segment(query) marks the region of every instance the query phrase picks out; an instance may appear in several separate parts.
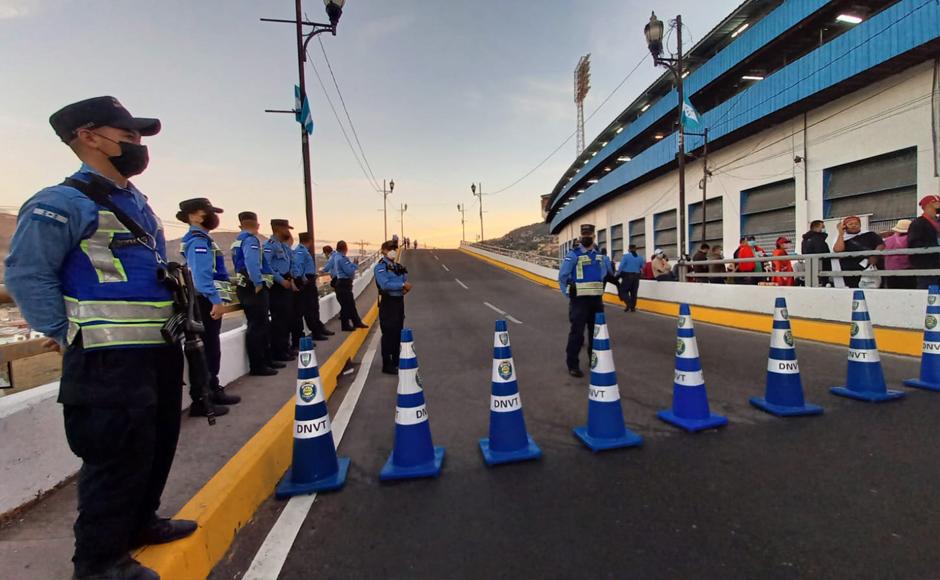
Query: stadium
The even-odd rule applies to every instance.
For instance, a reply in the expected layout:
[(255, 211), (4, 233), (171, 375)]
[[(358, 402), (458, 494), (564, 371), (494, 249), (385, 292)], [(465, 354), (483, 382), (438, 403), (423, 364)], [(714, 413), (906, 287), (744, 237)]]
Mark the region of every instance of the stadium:
[[(704, 241), (722, 245), (728, 257), (742, 236), (752, 235), (766, 248), (781, 235), (797, 242), (812, 220), (823, 219), (833, 232), (835, 220), (857, 214), (872, 231), (888, 230), (898, 219), (916, 216), (919, 196), (938, 192), (938, 126), (940, 115), (940, 2), (933, 0), (822, 1), (818, 0), (750, 0), (741, 5), (687, 52), (683, 69), (685, 95), (699, 112), (708, 133), (707, 152), (703, 135), (686, 135), (685, 253)], [(582, 223), (596, 224), (598, 245), (617, 260), (630, 243), (647, 256), (660, 247), (672, 258), (678, 256), (678, 97), (674, 75), (669, 70), (641, 93), (589, 143), (542, 201), (544, 218), (561, 242), (562, 255), (572, 246)], [(636, 42), (643, 42), (637, 25)], [(653, 66), (648, 58), (640, 66)]]

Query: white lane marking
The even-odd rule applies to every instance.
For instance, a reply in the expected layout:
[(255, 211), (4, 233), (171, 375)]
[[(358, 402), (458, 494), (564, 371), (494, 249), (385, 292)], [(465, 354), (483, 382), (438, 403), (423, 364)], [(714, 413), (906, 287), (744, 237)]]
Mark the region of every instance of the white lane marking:
[(456, 278), (455, 279), (455, 280), (458, 284), (464, 288), (464, 289), (469, 290), (468, 286), (465, 284), (460, 280)]
[[(318, 494), (314, 493), (310, 495), (296, 496), (289, 500), (255, 556), (249, 568), (243, 576), (243, 580), (268, 580), (278, 577), (302, 525)], [(352, 384), (332, 422), (332, 429), (335, 443), (338, 448), (363, 389), (379, 344), (381, 333), (376, 331), (361, 362), (359, 373)]]
[(439, 259), (438, 255), (434, 254), (433, 255), (434, 259), (439, 261)]
[(517, 324), (523, 324), (523, 322), (510, 315), (504, 311), (491, 304), (487, 302), (483, 302), (483, 304), (491, 309), (504, 316), (509, 320)]
[(442, 264), (441, 265), (442, 267), (445, 271), (450, 272), (449, 268), (446, 265)]

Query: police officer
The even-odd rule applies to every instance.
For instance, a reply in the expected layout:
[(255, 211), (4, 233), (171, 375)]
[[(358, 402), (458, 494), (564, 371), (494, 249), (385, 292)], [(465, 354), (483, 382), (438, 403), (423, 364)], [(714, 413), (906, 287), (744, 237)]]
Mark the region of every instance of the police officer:
[[(210, 390), (209, 405), (215, 404), (214, 415), (223, 415), (229, 412), (228, 408), (220, 405), (232, 405), (240, 402), (240, 397), (226, 394), (218, 379), (221, 358), (220, 335), (224, 304), (231, 302), (231, 289), (223, 253), (208, 233), (219, 226), (219, 214), (224, 210), (214, 207), (207, 198), (196, 198), (179, 202), (180, 211), (175, 215), (179, 221), (190, 225), (190, 229), (183, 238), (180, 249), (186, 263), (190, 268), (197, 293), (198, 309), (204, 329), (203, 340), (210, 378)], [(189, 416), (206, 416), (206, 402), (201, 400), (191, 403)]]
[(404, 307), (404, 297), (411, 289), (411, 284), (407, 279), (407, 268), (396, 262), (398, 246), (396, 241), (391, 240), (383, 243), (381, 249), (383, 256), (374, 266), (374, 276), (379, 292), (379, 316), (381, 333), (382, 372), (388, 374), (398, 374), (400, 336), (404, 323), (405, 314)]
[(159, 576), (130, 558), (129, 551), (138, 545), (171, 542), (189, 535), (197, 528), (194, 521), (159, 519), (156, 513), (176, 449), (179, 432), (183, 376), (183, 355), (179, 347), (165, 343), (160, 329), (173, 313), (172, 293), (156, 279), (166, 259), (164, 229), (142, 193), (127, 179), (144, 171), (149, 163), (148, 148), (140, 143), (142, 136), (156, 135), (162, 127), (158, 119), (135, 118), (113, 97), (96, 97), (69, 105), (50, 116), (50, 125), (82, 162), (81, 168), (64, 183), (47, 188), (34, 195), (22, 206), (6, 263), (6, 285), (30, 325), (47, 336), (46, 347), (64, 353), (58, 401), (63, 404), (66, 437), (73, 452), (83, 460), (78, 481), (78, 513), (73, 561), (76, 577), (153, 579)]
[(245, 211), (238, 214), (241, 231), (232, 245), (232, 258), (235, 275), (236, 293), (243, 308), (247, 323), (246, 348), (248, 354), (250, 374), (257, 376), (269, 376), (277, 374), (276, 368), (284, 368), (284, 364), (270, 359), (268, 349), (270, 330), (269, 310), (270, 288), (273, 283), (273, 276), (268, 263), (264, 256), (258, 236), (259, 224), (256, 212)]
[(314, 247), (312, 237), (309, 232), (304, 232), (299, 235), (299, 243), (293, 248), (293, 266), (292, 273), (295, 284), (299, 287), (299, 292), (295, 293), (294, 314), (292, 333), (292, 348), (298, 348), (300, 338), (303, 334), (304, 323), (315, 341), (327, 340), (329, 336), (335, 333), (327, 329), (320, 319), (319, 302), (319, 293), (317, 285), (317, 273), (313, 257)]
[(335, 293), (341, 309), (340, 313), (341, 327), (343, 331), (353, 331), (359, 328), (369, 328), (362, 321), (357, 311), (355, 299), (353, 292), (353, 281), (357, 268), (346, 255), (348, 248), (345, 241), (341, 240), (337, 243), (336, 250), (333, 254), (333, 271), (336, 276)]
[(323, 245), (322, 250), (325, 260), (325, 264), (318, 272), (322, 274), (329, 274), (331, 279), (330, 282), (331, 287), (335, 288), (336, 282), (335, 262), (334, 258), (335, 252), (331, 245)]
[(581, 228), (580, 245), (567, 254), (559, 272), (559, 283), (562, 293), (569, 297), (569, 314), (570, 328), (566, 351), (566, 361), (569, 374), (575, 377), (583, 377), (579, 362), (579, 354), (584, 342), (586, 327), (588, 331), (588, 356), (591, 357), (595, 314), (603, 311), (603, 295), (607, 276), (613, 276), (611, 264), (608, 257), (598, 252), (594, 246), (594, 238), (595, 226), (585, 223)]
[(276, 361), (291, 361), (296, 357), (291, 353), (290, 336), (293, 314), (294, 295), (298, 290), (293, 281), (291, 272), (292, 262), (292, 251), (289, 244), (291, 226), (287, 219), (271, 219), (272, 236), (265, 241), (263, 248), (264, 254), (270, 265), (273, 275), (274, 284), (271, 288), (270, 302), (271, 326), (269, 345), (270, 358)]

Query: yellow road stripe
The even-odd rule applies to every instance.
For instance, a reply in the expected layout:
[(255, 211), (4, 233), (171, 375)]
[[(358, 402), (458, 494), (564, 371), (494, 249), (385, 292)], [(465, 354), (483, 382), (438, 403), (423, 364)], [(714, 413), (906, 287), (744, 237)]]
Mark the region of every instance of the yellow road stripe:
[[(250, 520), (261, 503), (272, 495), (275, 486), (290, 465), (292, 450), (291, 430), (294, 416), (294, 395), (290, 400), (198, 491), (174, 517), (195, 520), (199, 525), (197, 531), (188, 538), (168, 544), (143, 548), (135, 556), (142, 564), (155, 570), (163, 578), (178, 580), (203, 580), (227, 552), (238, 530)], [(335, 352), (319, 367), (322, 385), (328, 399), (336, 387), (338, 377), (348, 361), (354, 357), (367, 338), (368, 329), (360, 329), (350, 334)], [(376, 302), (364, 317), (364, 322), (371, 326), (377, 318), (378, 310)]]
[[(769, 314), (742, 312), (718, 308), (690, 305), (695, 321), (709, 323), (727, 327), (761, 332), (769, 334), (772, 328), (773, 316)], [(797, 318), (791, 319), (793, 335), (798, 338), (845, 346), (849, 343), (850, 323)], [(880, 351), (917, 357), (921, 355), (923, 333), (919, 331), (889, 327), (875, 327), (875, 337)], [(558, 282), (522, 269), (461, 248), (462, 252), (481, 260), (524, 277), (536, 283), (553, 288), (558, 290)], [(671, 316), (678, 315), (678, 303), (640, 298), (636, 303), (639, 310)], [(604, 300), (609, 303), (623, 306), (624, 304), (618, 297), (605, 293)]]

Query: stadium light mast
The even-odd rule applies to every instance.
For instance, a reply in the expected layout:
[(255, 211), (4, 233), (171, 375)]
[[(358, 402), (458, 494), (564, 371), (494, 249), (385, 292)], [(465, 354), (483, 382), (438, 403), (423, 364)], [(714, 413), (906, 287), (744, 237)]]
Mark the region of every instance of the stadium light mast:
[(480, 240), (481, 244), (484, 240), (483, 225), (483, 203), (482, 199), (483, 195), (482, 186), (481, 182), (478, 189), (477, 184), (471, 183), (471, 189), (472, 195), (478, 198), (479, 202), (479, 206), (480, 227), (481, 231), (480, 236)]
[[(678, 155), (679, 193), (677, 239), (679, 258), (687, 251), (685, 217), (686, 212), (685, 201), (685, 131), (682, 117), (684, 104), (683, 69), (682, 19), (680, 14), (670, 23), (672, 29), (677, 30), (677, 53), (675, 58), (662, 56), (664, 47), (663, 43), (664, 23), (657, 18), (653, 11), (649, 22), (645, 25), (644, 32), (649, 50), (653, 58), (655, 66), (661, 66), (666, 68), (674, 75), (678, 94)], [(703, 232), (705, 224), (703, 219)]]
[(387, 185), (385, 180), (383, 180), (383, 211), (384, 233), (384, 240), (388, 240), (387, 229), (387, 197), (393, 192), (395, 184), (394, 179), (389, 181)]

